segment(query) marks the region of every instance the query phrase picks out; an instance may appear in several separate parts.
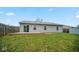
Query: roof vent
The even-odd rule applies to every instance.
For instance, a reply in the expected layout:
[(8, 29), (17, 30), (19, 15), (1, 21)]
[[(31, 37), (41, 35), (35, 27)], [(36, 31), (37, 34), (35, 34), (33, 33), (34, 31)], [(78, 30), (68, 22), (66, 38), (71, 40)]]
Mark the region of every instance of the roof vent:
[(39, 18), (38, 19), (37, 17), (36, 22), (43, 22), (43, 19)]

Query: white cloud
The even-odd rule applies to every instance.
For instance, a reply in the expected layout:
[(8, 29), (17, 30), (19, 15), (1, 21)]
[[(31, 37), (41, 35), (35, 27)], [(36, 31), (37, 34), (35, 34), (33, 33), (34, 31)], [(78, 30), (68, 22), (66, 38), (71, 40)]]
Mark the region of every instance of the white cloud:
[(75, 18), (79, 18), (79, 15), (76, 15)]
[(48, 11), (53, 11), (54, 9), (53, 8), (49, 8)]
[(3, 19), (0, 19), (0, 22), (8, 25), (10, 23), (11, 23), (10, 19), (5, 19), (3, 22)]
[(79, 11), (77, 11), (75, 15), (75, 18), (79, 19)]
[(5, 19), (4, 21), (6, 24), (10, 23), (10, 20), (9, 19)]
[(9, 12), (4, 15), (8, 16), (16, 16), (16, 14), (12, 12)]

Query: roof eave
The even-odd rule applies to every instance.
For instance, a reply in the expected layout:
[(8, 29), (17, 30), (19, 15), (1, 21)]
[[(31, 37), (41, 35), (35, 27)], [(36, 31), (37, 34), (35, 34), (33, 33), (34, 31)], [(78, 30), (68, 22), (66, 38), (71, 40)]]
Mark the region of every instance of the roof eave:
[(25, 24), (36, 25), (45, 25), (56, 26), (62, 26), (64, 25), (57, 24), (53, 25), (55, 24), (38, 24), (30, 23), (26, 23), (18, 22), (21, 24)]

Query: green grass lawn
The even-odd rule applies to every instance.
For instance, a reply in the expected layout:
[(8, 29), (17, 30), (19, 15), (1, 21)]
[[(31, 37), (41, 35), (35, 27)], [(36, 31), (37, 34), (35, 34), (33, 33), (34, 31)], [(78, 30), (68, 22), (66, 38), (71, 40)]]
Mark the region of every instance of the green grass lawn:
[(19, 52), (19, 51), (22, 52), (24, 51), (29, 52), (30, 50), (30, 52), (34, 51), (35, 52), (47, 52), (45, 51), (50, 52), (65, 52), (68, 51), (66, 52), (70, 51), (69, 52), (73, 51), (71, 52), (75, 51), (79, 51), (79, 35), (77, 34), (73, 34), (59, 33), (41, 33), (37, 34), (23, 34), (11, 35), (7, 35), (3, 37), (0, 37), (0, 50), (2, 51), (6, 51)]

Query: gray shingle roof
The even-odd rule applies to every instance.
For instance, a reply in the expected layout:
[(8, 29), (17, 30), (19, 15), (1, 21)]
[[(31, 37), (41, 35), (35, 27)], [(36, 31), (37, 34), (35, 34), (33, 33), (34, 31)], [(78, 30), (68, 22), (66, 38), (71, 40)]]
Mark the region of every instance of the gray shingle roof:
[(62, 26), (64, 25), (54, 23), (48, 22), (44, 22), (32, 21), (22, 21), (18, 23), (23, 24), (33, 24), (44, 25), (57, 25)]

